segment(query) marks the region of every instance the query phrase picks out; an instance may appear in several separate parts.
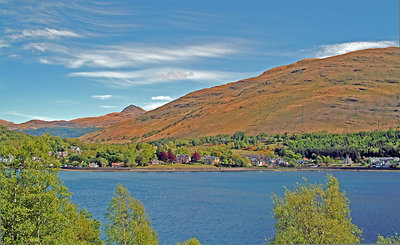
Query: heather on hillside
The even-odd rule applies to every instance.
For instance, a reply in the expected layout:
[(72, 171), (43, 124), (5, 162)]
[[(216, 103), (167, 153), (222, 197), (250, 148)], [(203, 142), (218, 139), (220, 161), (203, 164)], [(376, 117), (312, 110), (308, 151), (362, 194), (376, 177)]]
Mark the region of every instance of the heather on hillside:
[(127, 143), (135, 139), (142, 141), (151, 141), (169, 137), (182, 139), (223, 134), (233, 135), (238, 130), (254, 135), (264, 132), (268, 134), (299, 133), (315, 133), (325, 131), (331, 133), (351, 133), (363, 131), (387, 130), (391, 127), (396, 128), (399, 124), (399, 99), (400, 89), (399, 48), (391, 47), (380, 49), (367, 49), (322, 59), (307, 59), (268, 70), (258, 76), (192, 92), (156, 109), (147, 112), (139, 117), (122, 122), (113, 127), (105, 128), (101, 131), (88, 134), (81, 138), (87, 142)]

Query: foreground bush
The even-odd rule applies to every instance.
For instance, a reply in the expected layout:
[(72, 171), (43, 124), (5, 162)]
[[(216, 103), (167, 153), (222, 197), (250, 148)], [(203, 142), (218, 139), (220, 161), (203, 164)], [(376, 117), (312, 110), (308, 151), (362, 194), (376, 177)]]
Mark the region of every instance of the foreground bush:
[(400, 235), (397, 233), (394, 234), (396, 235), (384, 237), (379, 235), (377, 241), (378, 244), (400, 244)]
[(271, 239), (270, 243), (275, 244), (349, 244), (360, 243), (361, 231), (357, 226), (351, 223), (349, 206), (349, 202), (344, 192), (340, 192), (338, 180), (332, 176), (328, 176), (326, 188), (321, 185), (310, 184), (306, 185), (300, 184), (292, 191), (287, 188), (283, 198), (279, 198), (277, 195), (273, 195), (274, 208), (273, 209), (273, 215), (276, 222), (275, 224), (276, 232), (275, 236)]
[(175, 245), (201, 245), (200, 241), (196, 238), (194, 238), (196, 237), (192, 238), (186, 241), (182, 242), (179, 242)]

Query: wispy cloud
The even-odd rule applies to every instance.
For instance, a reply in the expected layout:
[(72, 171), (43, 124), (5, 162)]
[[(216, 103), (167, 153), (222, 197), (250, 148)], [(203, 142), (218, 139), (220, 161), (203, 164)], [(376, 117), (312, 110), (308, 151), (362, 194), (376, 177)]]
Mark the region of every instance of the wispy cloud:
[(9, 35), (9, 38), (16, 40), (20, 39), (29, 38), (35, 39), (37, 38), (50, 39), (54, 39), (64, 37), (81, 37), (81, 35), (77, 33), (70, 30), (59, 30), (50, 28), (47, 28), (43, 29), (27, 29), (20, 31), (13, 31), (9, 30), (8, 32), (16, 32), (13, 34)]
[(174, 100), (169, 96), (154, 96), (150, 99), (154, 100), (158, 100), (169, 101)]
[[(113, 24), (119, 25), (123, 20), (127, 19), (123, 17), (132, 17), (134, 11), (128, 11), (122, 4), (115, 1), (78, 1), (60, 0), (56, 1), (48, 0), (33, 0), (31, 1), (26, 1), (21, 3), (5, 4), (2, 9), (2, 12), (9, 17), (11, 24), (19, 26), (34, 26), (36, 25), (58, 27), (69, 24), (75, 28), (85, 28), (88, 24), (90, 29), (92, 29), (96, 26), (96, 31), (107, 31), (101, 23), (105, 23), (108, 30), (116, 28)], [(103, 20), (105, 16), (113, 18), (108, 18), (107, 22)]]
[(159, 69), (153, 69), (139, 70), (130, 72), (122, 71), (105, 71), (83, 72), (78, 72), (70, 73), (69, 76), (74, 76), (91, 78), (100, 82), (106, 83), (110, 85), (121, 86), (126, 86), (143, 85), (166, 82), (172, 81), (189, 80), (204, 82), (211, 82), (234, 81), (246, 76), (247, 74), (236, 72), (209, 71), (207, 70), (189, 70), (178, 68), (161, 68)]
[(151, 102), (144, 104), (146, 105), (140, 106), (147, 111), (149, 111), (155, 109), (164, 105), (170, 102), (168, 101), (164, 101), (166, 102)]
[(152, 46), (141, 44), (119, 45), (103, 46), (96, 49), (74, 49), (52, 44), (42, 43), (32, 43), (25, 46), (25, 49), (31, 49), (39, 51), (43, 53), (48, 52), (50, 56), (46, 59), (49, 63), (62, 65), (71, 68), (91, 67), (100, 68), (112, 68), (135, 67), (151, 64), (180, 62), (204, 58), (216, 58), (238, 53), (239, 49), (230, 44), (215, 43), (169, 47)]
[(69, 54), (71, 50), (68, 48), (64, 46), (58, 44), (47, 42), (34, 42), (24, 45), (23, 48), (24, 50), (33, 51), (37, 51), (43, 53), (48, 52), (52, 54), (57, 54), (65, 56)]
[(98, 107), (106, 109), (112, 109), (118, 107), (116, 106), (106, 105), (102, 105)]
[(30, 120), (34, 120), (35, 119), (40, 120), (51, 121), (58, 120), (53, 118), (43, 116), (39, 116), (35, 115), (21, 113), (16, 111), (10, 111), (3, 114), (9, 115), (21, 117), (26, 118)]
[(0, 48), (8, 47), (10, 45), (4, 41), (5, 40), (0, 40)]
[(335, 44), (322, 45), (318, 47), (319, 51), (315, 52), (315, 57), (320, 58), (324, 58), (332, 56), (344, 54), (350, 52), (364, 49), (375, 48), (384, 48), (392, 46), (398, 46), (398, 42), (392, 41), (363, 41), (361, 42), (349, 42), (345, 43)]
[(169, 96), (154, 96), (150, 99), (155, 101), (146, 103), (145, 104), (143, 107), (143, 109), (147, 110), (147, 111), (155, 109), (168, 103), (173, 100), (173, 98)]
[(102, 100), (111, 99), (112, 97), (112, 95), (94, 95), (90, 97), (93, 97), (91, 98)]

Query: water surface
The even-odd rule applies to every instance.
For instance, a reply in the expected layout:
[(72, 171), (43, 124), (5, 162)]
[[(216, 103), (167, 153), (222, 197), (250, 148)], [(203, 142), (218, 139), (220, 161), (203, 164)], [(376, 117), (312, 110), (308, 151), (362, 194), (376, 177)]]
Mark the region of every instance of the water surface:
[(376, 172), (332, 171), (328, 172), (306, 171), (258, 172), (79, 172), (65, 171), (58, 174), (72, 193), (72, 200), (82, 208), (86, 208), (92, 215), (104, 224), (105, 220), (105, 213), (112, 196), (116, 184), (120, 183), (129, 189), (134, 196), (142, 201), (151, 219), (153, 227), (158, 231), (160, 244), (171, 244), (188, 239), (195, 236), (204, 244), (262, 244), (266, 238), (271, 238), (274, 234), (271, 193), (275, 193), (281, 196), (284, 192), (283, 185), (291, 189), (296, 182), (302, 182), (303, 176), (311, 183), (325, 183), (327, 174), (331, 174), (338, 179), (342, 190), (346, 192), (350, 202), (351, 215), (355, 224), (363, 230), (363, 243), (375, 243), (378, 233), (385, 235), (400, 231), (400, 173), (386, 172)]

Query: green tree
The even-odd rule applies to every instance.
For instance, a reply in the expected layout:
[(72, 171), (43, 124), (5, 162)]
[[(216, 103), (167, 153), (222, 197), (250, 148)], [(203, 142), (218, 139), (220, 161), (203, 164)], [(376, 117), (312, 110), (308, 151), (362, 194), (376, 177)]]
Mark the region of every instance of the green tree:
[(380, 244), (400, 244), (400, 235), (397, 233), (396, 232), (394, 236), (390, 236), (384, 237), (380, 235), (378, 236), (377, 243)]
[(355, 225), (351, 223), (349, 205), (349, 201), (344, 192), (339, 191), (339, 183), (337, 179), (328, 175), (326, 189), (322, 185), (310, 184), (306, 185), (297, 183), (297, 188), (293, 191), (286, 189), (284, 197), (280, 198), (274, 194), (273, 199), (274, 204), (273, 215), (275, 221), (276, 234), (269, 242), (272, 244), (336, 244), (340, 243), (347, 244), (360, 243), (361, 230)]
[(107, 243), (112, 244), (157, 244), (158, 240), (156, 231), (153, 231), (151, 226), (150, 221), (145, 212), (145, 209), (142, 203), (130, 195), (129, 190), (118, 184), (115, 190), (114, 195), (110, 203), (106, 214), (109, 221), (106, 225), (105, 229), (107, 238)]
[(183, 146), (176, 148), (175, 154), (185, 154), (189, 155), (190, 153), (189, 149), (186, 147)]
[(98, 163), (100, 167), (107, 167), (109, 163), (108, 160), (102, 157), (99, 157), (97, 163)]
[(175, 245), (201, 245), (200, 241), (196, 238), (194, 238), (196, 237), (192, 238), (183, 242), (179, 242)]
[(242, 156), (238, 154), (232, 154), (231, 157), (230, 157), (235, 164), (241, 167), (246, 167), (250, 165), (251, 163), (249, 158)]
[(98, 220), (94, 219), (92, 221), (92, 216), (88, 211), (84, 210), (76, 210), (76, 206), (71, 207), (75, 210), (72, 216), (69, 217), (69, 225), (65, 227), (63, 231), (63, 235), (58, 240), (58, 244), (105, 244), (100, 238), (100, 234), (101, 232), (100, 228), (101, 224)]
[[(51, 158), (48, 153), (50, 146), (47, 135), (34, 139), (27, 139), (21, 143), (17, 142), (9, 145), (2, 145), (0, 151), (0, 157), (10, 159), (6, 162), (1, 161), (1, 243), (6, 244), (54, 244), (54, 240), (61, 244), (101, 244), (100, 235), (100, 223), (96, 220), (92, 220), (87, 212), (79, 211), (76, 205), (70, 202), (70, 194), (57, 175), (58, 169), (58, 162)], [(85, 231), (78, 229), (80, 225), (85, 227)]]

